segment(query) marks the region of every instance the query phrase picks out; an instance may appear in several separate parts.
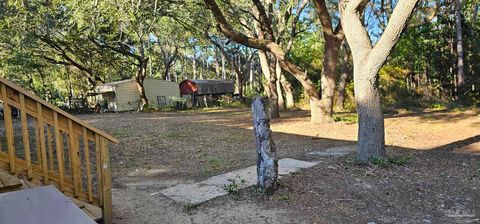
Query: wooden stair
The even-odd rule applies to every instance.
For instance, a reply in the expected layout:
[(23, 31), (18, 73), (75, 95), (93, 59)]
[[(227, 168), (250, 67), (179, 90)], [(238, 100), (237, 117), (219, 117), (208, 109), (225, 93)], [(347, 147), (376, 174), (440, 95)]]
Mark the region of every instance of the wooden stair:
[[(32, 187), (30, 183), (38, 186), (51, 185), (55, 187), (66, 196), (84, 202), (84, 208), (95, 217), (98, 212), (87, 205), (93, 205), (100, 208), (104, 224), (112, 224), (112, 205), (111, 176), (108, 145), (119, 143), (117, 139), (36, 96), (10, 81), (0, 78), (0, 103), (3, 107), (3, 115), (0, 119), (0, 170), (24, 180), (22, 187)], [(0, 192), (16, 190), (19, 186), (18, 181), (4, 174), (1, 178)], [(17, 111), (18, 116), (12, 116), (12, 111)]]
[[(15, 191), (28, 189), (37, 187), (38, 185), (34, 184), (27, 180), (21, 179), (7, 173), (0, 171), (0, 194), (2, 193)], [(103, 221), (102, 209), (96, 206), (79, 200), (71, 197), (69, 197), (78, 207), (94, 220), (97, 222)]]

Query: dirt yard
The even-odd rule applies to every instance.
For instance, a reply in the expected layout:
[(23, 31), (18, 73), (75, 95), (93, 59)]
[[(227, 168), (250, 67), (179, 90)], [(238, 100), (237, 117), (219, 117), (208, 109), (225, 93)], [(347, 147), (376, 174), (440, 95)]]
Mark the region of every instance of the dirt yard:
[(349, 121), (317, 125), (308, 122), (308, 112), (296, 111), (282, 114), (283, 119), (272, 121), (273, 135), (280, 158), (292, 158), (310, 161), (320, 161), (319, 165), (282, 179), (277, 194), (267, 197), (256, 194), (253, 189), (247, 189), (233, 195), (213, 200), (194, 208), (178, 204), (157, 193), (162, 189), (182, 183), (191, 183), (222, 173), (256, 164), (254, 141), (249, 110), (213, 110), (213, 111), (101, 114), (79, 116), (97, 127), (106, 130), (121, 140), (121, 144), (111, 147), (111, 157), (114, 187), (113, 192), (115, 223), (368, 223), (480, 223), (480, 144), (480, 115), (472, 111), (453, 111), (445, 110), (413, 112), (399, 112), (388, 114), (385, 121), (388, 155), (392, 158), (397, 158), (393, 164), (360, 165), (355, 163), (352, 155), (338, 158), (332, 157), (306, 156), (308, 152), (339, 146), (354, 145), (356, 140), (357, 124), (351, 121), (352, 114), (339, 114), (340, 120)]

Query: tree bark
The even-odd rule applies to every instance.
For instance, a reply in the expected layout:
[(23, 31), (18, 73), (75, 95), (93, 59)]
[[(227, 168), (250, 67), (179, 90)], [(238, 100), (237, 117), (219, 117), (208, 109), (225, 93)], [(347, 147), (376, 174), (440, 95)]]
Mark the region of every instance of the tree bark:
[(334, 28), (332, 24), (332, 20), (325, 2), (324, 0), (314, 0), (315, 9), (319, 18), (322, 27), (322, 31), (325, 42), (325, 46), (323, 54), (323, 65), (321, 77), (321, 100), (320, 104), (321, 122), (331, 122), (333, 119), (333, 105), (335, 92), (336, 78), (336, 69), (339, 51), (342, 42), (345, 37), (341, 23), (340, 23)]
[(286, 101), (286, 109), (290, 110), (295, 108), (295, 104), (294, 99), (292, 87), (290, 83), (282, 73), (281, 78), (281, 82), (282, 86), (285, 91)]
[(349, 74), (349, 66), (350, 52), (348, 49), (348, 45), (346, 41), (345, 40), (343, 44), (344, 54), (342, 68), (342, 70), (339, 82), (338, 89), (338, 99), (337, 103), (339, 107), (343, 110), (344, 109), (345, 99), (346, 86)]
[(275, 71), (276, 81), (275, 85), (276, 85), (278, 100), (278, 105), (279, 111), (283, 111), (286, 109), (285, 106), (285, 101), (283, 96), (283, 92), (281, 86), (281, 82), (282, 70), (278, 60), (275, 60)]
[(147, 58), (139, 61), (139, 68), (135, 76), (135, 81), (136, 81), (139, 94), (141, 102), (140, 109), (141, 110), (143, 110), (143, 108), (149, 105), (149, 102), (145, 92), (144, 84), (144, 80), (146, 76), (146, 71), (149, 59)]
[(322, 72), (321, 79), (321, 92), (322, 90), (321, 99), (321, 105), (322, 121), (327, 122), (331, 122), (333, 119), (333, 105), (335, 92), (336, 74), (336, 68), (339, 51), (341, 43), (344, 39), (338, 39), (334, 36), (328, 35), (329, 36), (324, 36), (325, 40), (324, 56)]
[(265, 88), (267, 92), (267, 96), (269, 97), (270, 107), (270, 118), (274, 119), (280, 117), (278, 106), (278, 99), (276, 87), (276, 83), (275, 76), (271, 74), (268, 57), (267, 56), (266, 52), (264, 51), (259, 50), (258, 53), (262, 72), (264, 75), (267, 81)]
[(465, 85), (464, 62), (463, 42), (462, 27), (462, 4), (461, 0), (455, 0), (455, 19), (456, 41), (457, 64), (457, 93), (456, 98), (460, 100), (464, 100)]
[(378, 85), (378, 72), (385, 62), (392, 49), (398, 41), (401, 33), (414, 9), (418, 0), (401, 0), (397, 3), (386, 28), (382, 35), (373, 48), (361, 18), (361, 13), (364, 6), (369, 2), (362, 0), (341, 0), (339, 4), (341, 22), (345, 32), (346, 37), (352, 52), (354, 68), (355, 98), (359, 120), (358, 141), (357, 145), (358, 149), (357, 160), (365, 162), (372, 158), (385, 158), (385, 145), (384, 120), (380, 99), (380, 93)]
[(252, 103), (253, 124), (255, 136), (255, 141), (257, 156), (257, 185), (263, 192), (268, 193), (272, 193), (275, 189), (278, 176), (278, 160), (276, 151), (276, 147), (272, 138), (270, 127), (270, 120), (266, 114), (265, 110), (265, 106), (262, 97), (255, 97)]
[(226, 58), (225, 60), (225, 56), (223, 53), (221, 57), (222, 74), (222, 79), (225, 80), (226, 80), (226, 71), (225, 62)]
[(194, 51), (192, 65), (193, 75), (193, 79), (197, 79), (197, 64), (196, 60), (197, 60), (195, 53)]

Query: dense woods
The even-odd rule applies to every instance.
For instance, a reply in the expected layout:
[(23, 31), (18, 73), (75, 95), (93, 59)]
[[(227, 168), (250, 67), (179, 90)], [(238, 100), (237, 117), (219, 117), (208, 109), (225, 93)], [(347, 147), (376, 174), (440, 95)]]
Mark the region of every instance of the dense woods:
[(333, 122), (333, 111), (354, 110), (359, 114), (359, 145), (364, 157), (384, 156), (383, 110), (393, 108), (430, 107), (440, 105), (474, 106), (480, 103), (480, 43), (478, 39), (480, 33), (479, 4), (474, 0), (401, 0), (345, 1), (303, 0), (281, 1), (266, 0), (238, 1), (154, 1), (73, 1), (69, 0), (33, 1), (8, 1), (0, 1), (0, 75), (17, 83), (50, 102), (63, 107), (75, 107), (75, 102), (85, 100), (98, 84), (132, 78), (136, 81), (143, 106), (149, 105), (142, 82), (148, 77), (180, 82), (186, 79), (234, 79), (240, 101), (246, 102), (256, 95), (269, 97), (270, 118), (279, 118), (281, 110), (289, 110), (295, 107), (310, 109), (312, 123)]

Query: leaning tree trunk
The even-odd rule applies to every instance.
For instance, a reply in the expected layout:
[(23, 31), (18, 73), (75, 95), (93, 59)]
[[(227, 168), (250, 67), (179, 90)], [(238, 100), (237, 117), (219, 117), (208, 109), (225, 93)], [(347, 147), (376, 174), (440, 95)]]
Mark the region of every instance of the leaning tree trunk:
[(282, 70), (278, 60), (275, 60), (275, 71), (276, 81), (275, 85), (276, 85), (278, 99), (278, 103), (279, 111), (284, 111), (285, 109), (285, 102), (281, 86), (281, 82)]
[(257, 156), (257, 185), (263, 192), (268, 193), (272, 193), (275, 189), (278, 176), (278, 162), (276, 150), (276, 147), (272, 138), (270, 127), (270, 121), (265, 111), (265, 106), (262, 98), (257, 96), (253, 100), (252, 104), (253, 124), (255, 136), (255, 141)]
[(281, 83), (283, 88), (285, 92), (286, 100), (285, 99), (286, 105), (286, 109), (288, 109), (289, 110), (294, 108), (295, 106), (294, 98), (293, 93), (292, 87), (290, 83), (286, 78), (285, 75), (282, 74), (280, 80), (281, 78)]
[(273, 74), (272, 76), (270, 69), (269, 62), (266, 52), (264, 51), (259, 50), (258, 53), (262, 72), (267, 80), (266, 87), (265, 89), (268, 91), (267, 95), (269, 96), (270, 108), (270, 117), (273, 119), (278, 118), (280, 117), (278, 105), (278, 99), (276, 87), (276, 78)]
[(333, 36), (325, 36), (325, 41), (324, 56), (322, 73), (321, 78), (321, 92), (322, 90), (321, 98), (321, 102), (322, 112), (321, 116), (322, 121), (327, 122), (331, 122), (333, 114), (333, 105), (335, 92), (336, 72), (336, 68), (339, 50), (342, 42)]
[(462, 28), (462, 5), (461, 0), (455, 0), (455, 20), (456, 38), (456, 42), (457, 64), (457, 86), (458, 86), (457, 90), (457, 94), (456, 98), (460, 99), (464, 99), (465, 84), (464, 65), (463, 41)]
[(343, 45), (344, 53), (342, 68), (341, 74), (338, 87), (338, 99), (337, 103), (339, 107), (343, 110), (344, 109), (345, 99), (346, 86), (349, 74), (349, 66), (350, 52), (348, 49), (348, 45), (346, 41), (345, 41)]

